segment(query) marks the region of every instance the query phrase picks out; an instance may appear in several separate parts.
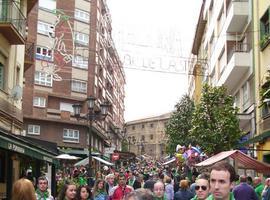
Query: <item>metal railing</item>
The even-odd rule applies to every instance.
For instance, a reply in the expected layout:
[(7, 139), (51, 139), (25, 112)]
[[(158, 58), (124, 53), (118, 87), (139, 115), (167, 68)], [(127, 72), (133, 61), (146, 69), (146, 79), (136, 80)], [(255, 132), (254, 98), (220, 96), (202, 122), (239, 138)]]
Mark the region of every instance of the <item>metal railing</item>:
[(7, 0), (0, 0), (0, 24), (7, 23), (11, 23), (17, 30), (20, 34), (22, 36), (25, 38), (26, 36), (26, 18), (21, 11), (16, 2)]
[(227, 59), (227, 63), (229, 63), (231, 58), (232, 57), (234, 53), (239, 52), (248, 52), (250, 51), (250, 47), (248, 43), (236, 43), (232, 48), (228, 49), (228, 54), (226, 55), (228, 55)]

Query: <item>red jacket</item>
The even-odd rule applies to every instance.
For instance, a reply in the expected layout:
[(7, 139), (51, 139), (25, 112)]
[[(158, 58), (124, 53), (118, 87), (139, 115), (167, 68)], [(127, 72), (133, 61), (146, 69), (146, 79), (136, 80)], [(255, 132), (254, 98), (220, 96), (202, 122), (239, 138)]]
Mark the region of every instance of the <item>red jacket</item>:
[(113, 200), (122, 200), (126, 194), (127, 194), (133, 191), (133, 188), (132, 187), (127, 185), (123, 187), (122, 187), (118, 185), (119, 186), (115, 186), (115, 188), (113, 188), (114, 191), (110, 199)]

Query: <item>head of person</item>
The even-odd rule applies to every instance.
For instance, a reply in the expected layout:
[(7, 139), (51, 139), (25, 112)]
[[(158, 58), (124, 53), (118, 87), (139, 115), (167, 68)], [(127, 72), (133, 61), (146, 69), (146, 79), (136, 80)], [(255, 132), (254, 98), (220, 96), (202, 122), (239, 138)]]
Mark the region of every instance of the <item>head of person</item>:
[(30, 180), (23, 178), (18, 180), (13, 184), (12, 193), (12, 200), (36, 200), (35, 190), (33, 184)]
[(106, 181), (111, 185), (115, 184), (114, 183), (115, 178), (114, 174), (108, 174), (106, 177)]
[(85, 200), (90, 199), (91, 195), (91, 191), (89, 187), (87, 186), (79, 186), (76, 193), (76, 199), (79, 200)]
[(265, 185), (269, 187), (270, 185), (270, 178), (267, 178), (265, 181)]
[(102, 179), (97, 179), (95, 182), (95, 186), (96, 190), (104, 190), (105, 186), (105, 181)]
[(213, 165), (211, 169), (210, 178), (210, 190), (213, 195), (214, 199), (218, 199), (223, 200), (229, 199), (230, 193), (231, 188), (233, 187), (233, 183), (235, 179), (235, 171), (232, 165), (225, 161), (221, 161)]
[(181, 180), (179, 184), (179, 187), (183, 190), (187, 190), (189, 186), (189, 184), (188, 180), (184, 179), (185, 180)]
[(127, 182), (125, 174), (121, 173), (120, 173), (118, 177), (118, 184), (121, 186), (125, 186), (126, 184), (126, 180)]
[(134, 173), (131, 171), (128, 172), (128, 177), (132, 179), (134, 177)]
[(167, 184), (171, 184), (172, 180), (171, 177), (167, 176), (165, 176), (164, 180), (166, 181), (163, 181)]
[(59, 194), (58, 199), (59, 200), (74, 200), (76, 196), (76, 187), (75, 183), (70, 182), (70, 183), (63, 184), (65, 185), (63, 187)]
[(125, 196), (124, 200), (154, 200), (154, 196), (152, 192), (148, 189), (141, 188), (139, 189), (138, 189), (129, 193)]
[(254, 186), (256, 186), (260, 184), (261, 184), (262, 181), (260, 177), (255, 177), (253, 182), (254, 184)]
[(41, 192), (45, 192), (48, 188), (48, 181), (46, 177), (44, 176), (42, 176), (38, 178), (37, 185), (38, 188)]
[(253, 180), (251, 176), (248, 176), (246, 177), (247, 181), (246, 179), (247, 184), (252, 185), (253, 185)]
[(159, 181), (157, 181), (154, 185), (153, 191), (155, 196), (158, 198), (162, 198), (164, 196), (165, 190), (163, 182)]
[(247, 177), (245, 175), (241, 175), (239, 178), (240, 183), (246, 183), (247, 181)]
[(210, 188), (208, 177), (204, 174), (200, 175), (197, 179), (195, 183), (195, 190), (197, 197), (198, 200), (204, 200), (208, 197)]

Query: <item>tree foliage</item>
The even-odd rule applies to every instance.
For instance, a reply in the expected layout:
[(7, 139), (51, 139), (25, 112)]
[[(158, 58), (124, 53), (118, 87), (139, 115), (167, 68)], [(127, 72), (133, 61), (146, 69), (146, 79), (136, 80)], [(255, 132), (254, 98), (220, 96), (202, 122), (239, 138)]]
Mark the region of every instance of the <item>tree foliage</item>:
[(233, 107), (233, 97), (227, 94), (226, 87), (212, 87), (208, 85), (204, 85), (202, 93), (201, 101), (196, 107), (192, 120), (192, 129), (190, 130), (190, 134), (195, 141), (200, 145), (202, 149), (210, 155), (216, 153), (226, 150), (232, 149), (237, 143), (241, 135), (241, 131), (239, 127), (239, 121), (236, 115), (237, 113), (237, 109)]
[(181, 99), (175, 106), (175, 110), (172, 115), (165, 128), (165, 132), (168, 137), (168, 142), (166, 148), (168, 153), (174, 153), (176, 148), (177, 144), (186, 145), (192, 143), (192, 139), (189, 135), (189, 131), (192, 127), (191, 121), (195, 106), (194, 107), (194, 102), (186, 95), (184, 95)]

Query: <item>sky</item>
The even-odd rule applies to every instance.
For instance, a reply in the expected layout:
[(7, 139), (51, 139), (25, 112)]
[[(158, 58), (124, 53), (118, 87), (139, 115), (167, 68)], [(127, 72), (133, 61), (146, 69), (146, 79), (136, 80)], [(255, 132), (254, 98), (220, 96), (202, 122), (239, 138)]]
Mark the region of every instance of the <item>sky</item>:
[(175, 104), (181, 99), (182, 95), (187, 93), (187, 76), (186, 71), (187, 65), (185, 61), (189, 57), (198, 17), (201, 4), (201, 0), (169, 0), (165, 1), (157, 0), (106, 0), (110, 10), (112, 22), (113, 36), (116, 48), (123, 63), (126, 75), (125, 98), (125, 120), (126, 122), (138, 119), (159, 115), (173, 111)]

